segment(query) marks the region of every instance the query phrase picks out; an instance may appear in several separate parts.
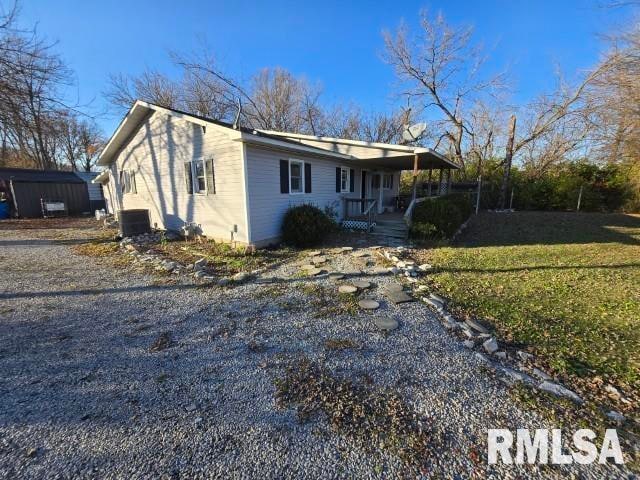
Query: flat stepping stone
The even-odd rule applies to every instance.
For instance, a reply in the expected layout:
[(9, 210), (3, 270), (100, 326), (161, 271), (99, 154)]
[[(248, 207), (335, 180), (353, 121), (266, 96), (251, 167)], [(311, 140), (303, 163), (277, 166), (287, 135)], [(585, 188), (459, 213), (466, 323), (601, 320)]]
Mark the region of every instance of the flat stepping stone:
[(371, 283), (367, 281), (361, 280), (357, 280), (352, 282), (352, 284), (356, 287), (360, 289), (367, 289), (371, 287)]
[(358, 302), (358, 305), (362, 308), (366, 310), (374, 310), (378, 309), (380, 305), (377, 301), (369, 299), (363, 299)]
[(341, 280), (345, 278), (345, 275), (341, 273), (336, 272), (333, 272), (329, 273), (329, 278), (333, 279), (334, 280)]
[(391, 331), (397, 329), (399, 325), (397, 320), (387, 317), (376, 317), (373, 321), (376, 326), (381, 330), (386, 331)]
[(322, 252), (319, 250), (314, 251), (308, 252), (307, 256), (312, 257), (321, 255)]
[(415, 299), (406, 293), (402, 291), (397, 291), (395, 292), (391, 292), (387, 294), (387, 296), (391, 302), (395, 304), (399, 304), (413, 301)]
[(403, 292), (404, 288), (405, 287), (401, 284), (397, 283), (389, 283), (391, 284), (387, 284), (384, 288), (385, 292), (389, 293), (398, 292)]
[(341, 285), (338, 289), (338, 293), (351, 294), (357, 292), (358, 288), (352, 285)]
[(323, 270), (318, 268), (313, 268), (315, 269), (306, 270), (307, 274), (310, 276), (315, 276), (320, 274), (323, 273)]
[(390, 274), (389, 270), (385, 267), (377, 267), (373, 269), (371, 273), (373, 275), (386, 275)]
[(321, 256), (316, 256), (318, 257), (313, 257), (311, 261), (312, 263), (317, 264), (325, 263), (327, 261), (327, 257)]

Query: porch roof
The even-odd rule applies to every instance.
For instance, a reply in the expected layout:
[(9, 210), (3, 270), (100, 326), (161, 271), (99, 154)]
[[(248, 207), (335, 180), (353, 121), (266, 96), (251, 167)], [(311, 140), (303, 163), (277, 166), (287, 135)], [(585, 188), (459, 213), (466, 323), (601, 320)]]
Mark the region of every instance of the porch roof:
[(305, 146), (318, 148), (342, 155), (347, 155), (355, 162), (386, 169), (399, 170), (412, 170), (414, 166), (414, 155), (418, 156), (418, 169), (457, 169), (461, 167), (441, 154), (429, 148), (373, 142), (368, 142), (328, 137), (315, 136), (282, 132), (261, 130), (260, 132), (270, 136), (279, 137), (291, 141), (297, 142)]

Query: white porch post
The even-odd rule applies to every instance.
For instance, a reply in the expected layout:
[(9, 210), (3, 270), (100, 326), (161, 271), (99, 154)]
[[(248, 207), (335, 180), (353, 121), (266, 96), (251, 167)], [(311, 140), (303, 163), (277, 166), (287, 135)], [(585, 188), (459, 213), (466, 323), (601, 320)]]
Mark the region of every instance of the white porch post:
[(383, 173), (379, 171), (379, 190), (378, 209), (378, 214), (382, 214), (383, 212)]

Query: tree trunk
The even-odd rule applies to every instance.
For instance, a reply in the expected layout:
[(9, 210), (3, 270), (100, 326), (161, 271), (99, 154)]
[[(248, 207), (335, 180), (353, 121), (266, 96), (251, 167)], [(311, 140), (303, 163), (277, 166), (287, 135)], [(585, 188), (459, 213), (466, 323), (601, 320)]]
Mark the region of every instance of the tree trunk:
[(510, 176), (512, 163), (514, 145), (516, 126), (516, 116), (512, 115), (510, 118), (510, 124), (505, 156), (503, 176), (499, 199), (499, 209), (505, 209), (506, 203), (506, 196), (510, 180)]

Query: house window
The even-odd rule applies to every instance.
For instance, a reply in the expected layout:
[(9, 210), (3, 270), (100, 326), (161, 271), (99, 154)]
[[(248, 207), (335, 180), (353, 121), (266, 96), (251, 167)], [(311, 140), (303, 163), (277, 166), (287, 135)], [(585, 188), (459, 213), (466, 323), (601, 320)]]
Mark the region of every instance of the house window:
[(304, 170), (304, 163), (300, 161), (294, 160), (289, 160), (289, 171), (290, 193), (304, 193), (304, 186), (303, 182)]
[(136, 179), (135, 172), (130, 170), (129, 175), (129, 193), (133, 193), (136, 194), (137, 192)]
[(198, 193), (199, 194), (211, 194), (215, 193), (215, 179), (214, 174), (213, 159), (197, 159), (184, 163), (185, 183), (188, 194)]
[(194, 160), (192, 164), (193, 170), (194, 185), (194, 189), (195, 193), (206, 193), (206, 179), (204, 161), (202, 160)]
[(119, 175), (121, 192), (124, 194), (131, 193), (137, 193), (137, 190), (135, 178), (135, 172), (131, 170), (132, 171), (126, 171), (122, 170)]
[(345, 167), (341, 167), (340, 184), (341, 192), (349, 192), (350, 188), (350, 169)]
[(385, 174), (383, 178), (383, 188), (388, 190), (393, 188), (393, 174)]

